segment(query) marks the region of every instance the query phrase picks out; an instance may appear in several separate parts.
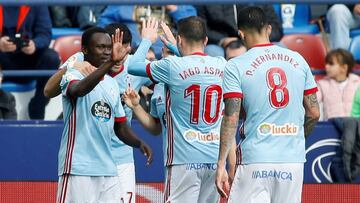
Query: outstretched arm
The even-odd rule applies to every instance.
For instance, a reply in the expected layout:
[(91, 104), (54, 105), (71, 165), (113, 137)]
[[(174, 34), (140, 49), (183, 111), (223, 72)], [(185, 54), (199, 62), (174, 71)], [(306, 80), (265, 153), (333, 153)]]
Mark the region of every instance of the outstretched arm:
[(160, 134), (162, 129), (161, 126), (160, 122), (157, 122), (155, 118), (145, 111), (139, 103), (140, 101), (140, 97), (137, 92), (136, 92), (132, 89), (128, 89), (125, 93), (123, 97), (125, 102), (128, 107), (132, 109), (138, 119), (144, 128), (153, 135), (158, 135)]
[(47, 82), (44, 88), (44, 95), (49, 98), (52, 98), (58, 96), (61, 92), (60, 84), (62, 77), (65, 73), (68, 67), (73, 66), (73, 68), (77, 69), (82, 75), (86, 77), (96, 70), (96, 68), (94, 67), (89, 63), (85, 61), (76, 61), (73, 65), (65, 66), (61, 69), (56, 72)]
[(147, 77), (146, 67), (149, 63), (145, 61), (146, 55), (152, 43), (156, 41), (158, 36), (157, 32), (158, 28), (158, 22), (153, 18), (148, 19), (150, 20), (143, 21), (141, 34), (142, 38), (142, 40), (136, 52), (129, 62), (128, 73), (134, 75), (138, 76)]
[(318, 102), (317, 98), (316, 93), (312, 93), (314, 94), (311, 94), (304, 96), (304, 100), (303, 103), (305, 110), (305, 114), (304, 131), (305, 137), (306, 137), (311, 134), (312, 131), (319, 119), (320, 115), (320, 111)]
[(150, 147), (144, 142), (139, 138), (136, 135), (126, 123), (127, 122), (115, 122), (114, 126), (114, 130), (117, 137), (126, 144), (133, 147), (138, 148), (142, 151), (142, 152), (147, 158), (147, 165), (151, 164), (152, 160), (152, 151)]
[(115, 33), (116, 34), (112, 36), (113, 47), (111, 60), (104, 63), (95, 71), (92, 73), (87, 77), (82, 80), (73, 82), (71, 86), (69, 87), (68, 94), (71, 97), (81, 97), (89, 93), (101, 80), (104, 75), (108, 73), (111, 68), (118, 62), (124, 59), (127, 54), (129, 51), (130, 47), (127, 47), (123, 46), (122, 42), (123, 36), (123, 32), (120, 33), (120, 31), (118, 28)]
[(67, 69), (68, 68), (64, 68), (59, 70), (56, 73), (50, 77), (45, 86), (43, 92), (46, 98), (52, 98), (58, 96), (61, 92), (60, 84), (62, 77), (65, 73)]

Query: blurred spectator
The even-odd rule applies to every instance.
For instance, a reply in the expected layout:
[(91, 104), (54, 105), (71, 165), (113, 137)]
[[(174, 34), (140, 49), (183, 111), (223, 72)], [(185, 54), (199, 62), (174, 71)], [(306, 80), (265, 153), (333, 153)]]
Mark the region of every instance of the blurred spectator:
[(351, 112), (351, 116), (354, 117), (358, 117), (359, 119), (360, 115), (360, 86), (358, 86), (358, 87), (355, 94), (352, 107)]
[(229, 60), (233, 58), (241, 55), (247, 51), (247, 48), (245, 46), (243, 41), (239, 39), (235, 39), (237, 40), (232, 41), (224, 48), (225, 50), (225, 56), (226, 60)]
[[(133, 39), (132, 46), (135, 47), (139, 44), (141, 40), (140, 33), (140, 27), (142, 20), (150, 17), (154, 17), (160, 21), (165, 21), (170, 27), (174, 27), (174, 26), (180, 19), (191, 16), (196, 16), (196, 11), (194, 7), (190, 5), (177, 5), (155, 6), (146, 6), (124, 5), (113, 5), (107, 7), (101, 15), (97, 24), (102, 27), (114, 22), (120, 22), (125, 24), (130, 29)], [(156, 56), (160, 57), (162, 44), (159, 39), (153, 46)]]
[(84, 30), (90, 27), (95, 26), (97, 25), (97, 21), (99, 17), (106, 7), (104, 6), (85, 6), (75, 7), (55, 6), (51, 6), (50, 9), (53, 25), (55, 27), (78, 27), (82, 30)]
[[(2, 37), (0, 39), (0, 64), (4, 70), (35, 69), (57, 69), (60, 63), (59, 55), (53, 50), (48, 48), (51, 40), (51, 24), (48, 7), (44, 6), (40, 6), (28, 7), (29, 6), (13, 7), (8, 7), (3, 7), (3, 14), (0, 21), (4, 25), (0, 25)], [(18, 83), (27, 83), (32, 80), (36, 79), (36, 89), (34, 98), (32, 98), (29, 104), (29, 115), (31, 119), (43, 119), (44, 117), (45, 107), (49, 100), (43, 96), (43, 89), (48, 79), (47, 77), (29, 77), (25, 78), (5, 78), (5, 81), (12, 81)]]
[[(206, 53), (211, 56), (224, 56), (224, 48), (228, 43), (232, 41), (238, 37), (237, 18), (238, 13), (242, 9), (248, 6), (245, 5), (202, 5), (200, 6), (196, 6), (198, 16), (202, 17), (206, 21), (207, 27), (207, 34), (209, 39), (207, 47), (205, 49)], [(262, 5), (261, 7), (265, 12), (270, 23), (272, 27), (272, 32), (270, 37), (270, 41), (274, 42), (278, 42), (283, 35), (283, 31), (280, 18), (277, 15), (272, 5)]]
[(326, 57), (325, 62), (326, 60), (325, 70), (326, 68), (326, 77), (318, 81), (318, 86), (319, 90), (317, 94), (318, 100), (323, 103), (323, 117), (325, 121), (330, 118), (339, 117), (346, 117), (350, 116), (353, 101), (356, 89), (360, 83), (360, 77), (350, 72), (355, 64), (354, 58), (351, 53), (346, 50), (342, 49), (336, 49), (329, 52)]
[(1, 87), (3, 76), (2, 71), (0, 66), (0, 120), (5, 119), (9, 119), (16, 120), (17, 118), (17, 113), (15, 107), (15, 100), (14, 96), (10, 93), (4, 91)]
[(343, 4), (336, 4), (331, 6), (327, 13), (327, 20), (329, 25), (330, 31), (330, 47), (333, 49), (341, 48), (348, 49), (351, 41), (350, 36), (350, 29), (356, 28), (360, 28), (360, 4), (345, 5)]

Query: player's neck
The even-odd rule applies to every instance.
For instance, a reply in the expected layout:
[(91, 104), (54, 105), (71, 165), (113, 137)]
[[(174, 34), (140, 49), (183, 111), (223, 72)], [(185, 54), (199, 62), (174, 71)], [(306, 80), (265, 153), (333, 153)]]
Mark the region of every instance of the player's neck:
[(192, 46), (190, 47), (186, 47), (182, 48), (182, 54), (183, 56), (187, 56), (197, 52), (197, 53), (201, 52), (199, 53), (204, 53), (204, 48), (203, 46), (199, 47), (201, 46)]
[(270, 41), (268, 39), (264, 38), (254, 38), (250, 40), (247, 42), (248, 47), (251, 48), (257, 45), (270, 44)]

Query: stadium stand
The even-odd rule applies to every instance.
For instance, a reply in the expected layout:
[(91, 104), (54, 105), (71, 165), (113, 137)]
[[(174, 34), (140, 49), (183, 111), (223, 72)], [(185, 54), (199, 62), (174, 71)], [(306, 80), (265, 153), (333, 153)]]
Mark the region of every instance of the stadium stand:
[(315, 35), (309, 34), (293, 34), (291, 35), (286, 35), (282, 38), (281, 42), (287, 47), (292, 50), (295, 51), (299, 52), (305, 59), (309, 64), (309, 66), (313, 69), (324, 69), (325, 67), (325, 63), (324, 59), (326, 55), (326, 50), (321, 38)]
[(64, 36), (56, 38), (53, 47), (53, 49), (58, 52), (61, 59), (62, 64), (63, 63), (71, 56), (77, 52), (79, 52), (81, 49), (81, 35), (67, 35), (69, 36)]
[(53, 39), (56, 39), (63, 36), (74, 35), (81, 35), (82, 33), (82, 31), (78, 28), (52, 28), (52, 35)]
[[(312, 24), (310, 23), (311, 19), (311, 14), (310, 5), (308, 4), (296, 4), (295, 7), (295, 11), (293, 23), (293, 27), (291, 28), (283, 28), (284, 34), (284, 35), (295, 34), (314, 34), (319, 33), (319, 30), (316, 24)], [(281, 4), (274, 4), (273, 6), (275, 11), (280, 17), (282, 20)]]

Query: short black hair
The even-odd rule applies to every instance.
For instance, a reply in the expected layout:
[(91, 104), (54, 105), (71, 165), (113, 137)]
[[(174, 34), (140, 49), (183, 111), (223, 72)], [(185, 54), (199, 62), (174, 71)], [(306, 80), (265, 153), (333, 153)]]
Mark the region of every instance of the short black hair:
[(89, 28), (83, 32), (81, 42), (82, 47), (88, 47), (93, 35), (97, 33), (101, 33), (108, 34), (108, 32), (104, 29), (100, 27), (92, 27), (90, 28)]
[(234, 40), (227, 44), (224, 48), (225, 52), (227, 49), (237, 49), (243, 47), (245, 47), (245, 45), (243, 41), (244, 40), (239, 39), (235, 39), (237, 40)]
[(190, 42), (201, 42), (206, 39), (207, 33), (205, 21), (201, 18), (196, 16), (192, 16), (180, 20), (178, 23), (178, 35), (182, 36), (183, 37)]
[(250, 6), (242, 9), (238, 12), (238, 27), (241, 31), (242, 29), (249, 30), (253, 30), (259, 33), (263, 30), (263, 28), (267, 26), (269, 23), (265, 13), (262, 8), (254, 6)]
[(121, 32), (123, 32), (123, 44), (131, 43), (132, 41), (132, 35), (129, 29), (125, 24), (121, 23), (110, 23), (112, 24), (108, 24), (105, 28), (106, 31), (111, 35), (115, 34), (115, 30), (118, 29), (120, 29)]

